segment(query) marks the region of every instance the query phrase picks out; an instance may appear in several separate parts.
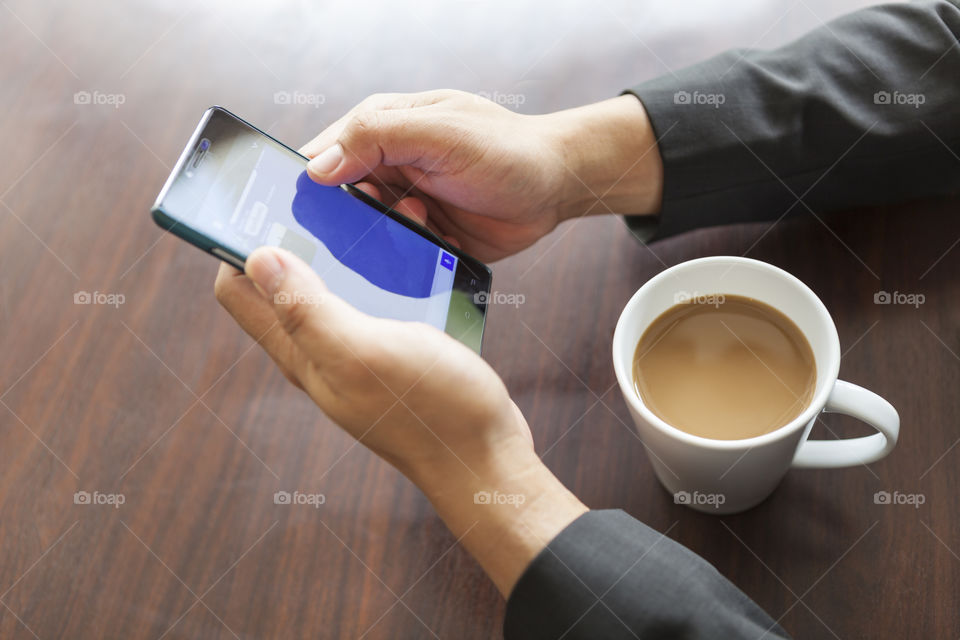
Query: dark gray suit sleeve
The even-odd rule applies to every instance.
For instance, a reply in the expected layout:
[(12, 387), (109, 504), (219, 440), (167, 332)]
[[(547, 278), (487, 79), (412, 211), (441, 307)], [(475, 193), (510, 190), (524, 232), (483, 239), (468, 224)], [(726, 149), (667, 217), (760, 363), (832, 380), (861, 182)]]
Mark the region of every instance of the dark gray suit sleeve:
[(508, 600), (504, 626), (505, 640), (608, 640), (629, 639), (692, 639), (787, 638), (784, 630), (710, 564), (686, 548), (618, 510), (589, 511), (564, 529), (535, 559), (520, 578)]
[(629, 216), (626, 220), (643, 241), (710, 225), (763, 220), (878, 204), (960, 192), (960, 0), (876, 6), (844, 16), (786, 46), (772, 51), (731, 51), (681, 71), (654, 79), (629, 90), (643, 102), (657, 135), (664, 164), (664, 203), (659, 217)]

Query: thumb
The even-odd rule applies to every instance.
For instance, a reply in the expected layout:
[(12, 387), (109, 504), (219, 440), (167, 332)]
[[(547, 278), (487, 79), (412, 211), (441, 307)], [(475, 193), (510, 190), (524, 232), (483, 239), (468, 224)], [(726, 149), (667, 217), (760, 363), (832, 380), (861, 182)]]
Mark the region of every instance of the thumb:
[(409, 165), (425, 170), (433, 169), (435, 164), (449, 152), (454, 137), (448, 126), (438, 123), (437, 119), (424, 114), (424, 108), (415, 108), (366, 111), (357, 113), (345, 123), (335, 143), (321, 152), (309, 161), (307, 170), (310, 177), (321, 184), (334, 185), (355, 182), (368, 175), (382, 165), (390, 166)]
[(370, 318), (330, 292), (317, 274), (302, 260), (288, 251), (274, 247), (261, 247), (252, 252), (245, 262), (245, 273), (257, 286), (272, 306), (280, 324), (298, 346), (311, 358), (324, 358), (352, 350), (362, 338), (363, 330)]

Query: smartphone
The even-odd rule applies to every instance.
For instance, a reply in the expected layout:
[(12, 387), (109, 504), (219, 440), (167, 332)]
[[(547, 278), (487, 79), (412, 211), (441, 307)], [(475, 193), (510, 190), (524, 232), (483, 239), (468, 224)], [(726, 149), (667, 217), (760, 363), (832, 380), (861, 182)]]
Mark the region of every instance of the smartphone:
[(307, 158), (223, 108), (215, 106), (205, 112), (162, 189), (151, 211), (157, 225), (242, 270), (247, 256), (258, 246), (279, 246), (301, 257), (319, 274), (330, 290), (362, 311), (379, 317), (425, 322), (443, 330), (479, 353), (492, 277), (489, 267), (351, 185), (321, 186), (310, 179), (306, 172)]

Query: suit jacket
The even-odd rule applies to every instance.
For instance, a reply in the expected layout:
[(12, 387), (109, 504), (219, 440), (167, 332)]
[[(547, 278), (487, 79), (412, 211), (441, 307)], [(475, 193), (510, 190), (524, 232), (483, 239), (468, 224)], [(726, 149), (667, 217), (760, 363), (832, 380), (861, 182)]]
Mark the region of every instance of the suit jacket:
[(627, 222), (644, 242), (708, 225), (779, 219), (786, 216), (810, 216), (857, 206), (877, 205), (957, 192), (960, 187), (960, 2), (953, 0), (878, 6), (853, 13), (811, 32), (794, 43), (772, 51), (732, 51), (671, 75), (663, 76), (629, 90), (643, 101), (658, 139), (664, 166), (663, 205), (659, 216), (627, 216)]
[[(658, 216), (627, 216), (628, 224), (644, 242), (707, 225), (765, 220), (957, 192), (960, 177), (960, 0), (877, 6), (845, 16), (780, 49), (769, 51), (733, 51), (628, 90), (643, 102), (657, 135), (664, 166), (664, 204)], [(526, 569), (508, 598), (504, 627), (506, 640), (657, 638), (785, 638), (784, 629), (702, 558), (620, 511), (592, 511), (580, 517), (557, 536)]]

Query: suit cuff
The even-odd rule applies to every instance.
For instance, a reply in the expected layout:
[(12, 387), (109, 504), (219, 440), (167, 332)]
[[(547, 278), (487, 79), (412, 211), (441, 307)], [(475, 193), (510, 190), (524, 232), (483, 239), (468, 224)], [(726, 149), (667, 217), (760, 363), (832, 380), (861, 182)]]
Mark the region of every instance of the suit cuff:
[(519, 579), (508, 599), (504, 627), (504, 640), (611, 639), (645, 637), (720, 638), (786, 638), (786, 634), (772, 619), (701, 557), (619, 510), (588, 511), (563, 530), (534, 560)]

